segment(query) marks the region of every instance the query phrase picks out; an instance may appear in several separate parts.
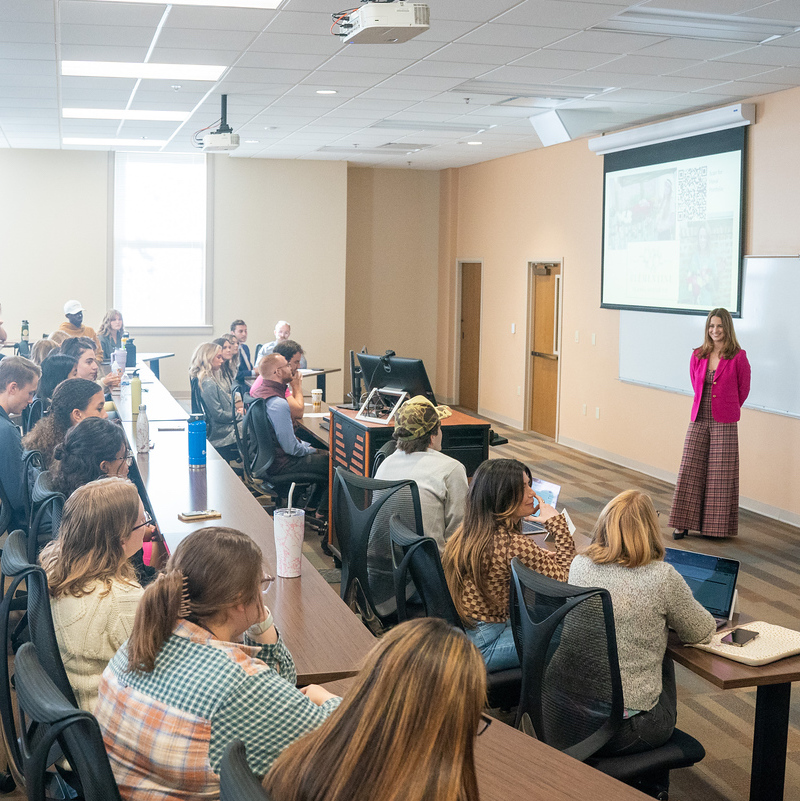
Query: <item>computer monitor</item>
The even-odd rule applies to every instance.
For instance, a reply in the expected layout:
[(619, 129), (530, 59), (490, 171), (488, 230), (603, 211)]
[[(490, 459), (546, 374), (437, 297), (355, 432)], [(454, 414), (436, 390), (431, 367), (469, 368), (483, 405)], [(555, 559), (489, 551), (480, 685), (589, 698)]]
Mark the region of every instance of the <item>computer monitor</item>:
[(397, 357), (390, 350), (385, 355), (381, 356), (369, 354), (357, 354), (367, 392), (377, 388), (391, 388), (407, 392), (410, 397), (421, 395), (429, 399), (432, 403), (436, 404), (435, 397), (424, 366), (423, 360), (410, 358)]

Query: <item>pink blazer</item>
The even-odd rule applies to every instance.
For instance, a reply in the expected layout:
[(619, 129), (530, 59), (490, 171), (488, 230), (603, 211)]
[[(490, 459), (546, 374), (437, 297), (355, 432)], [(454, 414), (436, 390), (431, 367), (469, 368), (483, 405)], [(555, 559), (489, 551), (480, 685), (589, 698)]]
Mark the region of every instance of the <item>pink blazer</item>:
[[(712, 414), (715, 422), (726, 423), (737, 422), (740, 418), (740, 408), (749, 395), (751, 371), (745, 350), (740, 350), (733, 359), (722, 359), (715, 373), (712, 396)], [(690, 360), (690, 374), (692, 386), (695, 394), (691, 414), (691, 420), (696, 421), (702, 395), (705, 377), (708, 367), (708, 359), (699, 359), (695, 350)]]

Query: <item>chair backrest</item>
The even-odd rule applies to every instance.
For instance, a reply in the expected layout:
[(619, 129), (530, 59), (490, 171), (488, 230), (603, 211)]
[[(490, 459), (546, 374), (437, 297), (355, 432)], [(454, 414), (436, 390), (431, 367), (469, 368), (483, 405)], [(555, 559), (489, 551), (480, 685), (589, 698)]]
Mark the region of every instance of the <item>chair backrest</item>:
[(249, 471), (257, 479), (265, 480), (277, 454), (277, 443), (272, 425), (266, 410), (266, 401), (260, 397), (250, 404), (244, 419), (243, 430), (243, 447), (248, 456)]
[(247, 762), (244, 743), (239, 740), (233, 740), (227, 747), (220, 763), (220, 801), (270, 801), (270, 797), (250, 768)]
[(23, 760), (27, 798), (31, 801), (46, 801), (47, 768), (50, 762), (48, 755), (55, 744), (59, 745), (80, 783), (80, 797), (86, 801), (120, 801), (120, 796), (109, 762), (98, 723), (89, 712), (75, 708), (62, 695), (37, 657), (37, 650), (33, 644), (27, 642), (19, 650), (15, 658), (15, 683), (21, 720), (20, 731), (20, 749)]
[(420, 536), (403, 524), (398, 515), (392, 515), (390, 522), (390, 535), (393, 547), (394, 578), (398, 620), (401, 622), (409, 618), (406, 607), (406, 588), (410, 578), (422, 602), (426, 617), (435, 617), (443, 619), (453, 626), (463, 629), (463, 625), (452, 599), (443, 570), (437, 542), (433, 538)]
[(3, 486), (2, 481), (0, 481), (0, 536), (7, 531), (9, 524), (10, 526), (12, 515), (12, 508), (7, 495)]
[(528, 568), (516, 557), (512, 560), (511, 621), (522, 667), (522, 690), (516, 725), (523, 728), (530, 722), (538, 739), (582, 761), (588, 759), (610, 740), (622, 721), (623, 699), (611, 597), (606, 589), (575, 587), (544, 576)]
[(396, 440), (391, 439), (383, 444), (374, 456), (371, 475), (375, 476), (380, 466), (387, 457), (395, 452), (397, 445)]
[(190, 378), (191, 394), (191, 404), (192, 414), (204, 414), (206, 425), (206, 436), (210, 438), (212, 427), (212, 420), (203, 400), (200, 384), (197, 377)]
[(27, 434), (36, 424), (40, 420), (43, 415), (44, 407), (41, 399), (35, 398), (23, 411), (21, 415), (21, 419), (23, 435)]
[(39, 552), (46, 542), (58, 536), (65, 500), (63, 493), (53, 492), (35, 506), (35, 511), (27, 539), (27, 555), (29, 564), (36, 564)]
[(413, 480), (384, 481), (358, 476), (339, 467), (335, 471), (333, 493), (333, 518), (341, 553), (342, 567), (341, 596), (353, 609), (361, 614), (364, 621), (373, 631), (378, 632), (395, 622), (397, 609), (395, 597), (391, 542), (388, 522), (395, 513), (409, 529), (423, 536), (422, 516), (417, 485)]
[(39, 476), (45, 470), (43, 455), (38, 451), (26, 451), (23, 456), (23, 494), (25, 522), (29, 528), (33, 520), (34, 508), (32, 497), (34, 487)]

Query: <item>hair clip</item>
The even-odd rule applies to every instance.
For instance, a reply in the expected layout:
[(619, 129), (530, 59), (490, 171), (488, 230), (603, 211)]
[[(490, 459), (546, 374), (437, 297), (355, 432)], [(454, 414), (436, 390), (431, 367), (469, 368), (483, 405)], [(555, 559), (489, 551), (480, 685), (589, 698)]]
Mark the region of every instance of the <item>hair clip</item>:
[(182, 586), (181, 601), (178, 618), (187, 619), (191, 613), (191, 604), (188, 586), (188, 580), (185, 574), (182, 574)]

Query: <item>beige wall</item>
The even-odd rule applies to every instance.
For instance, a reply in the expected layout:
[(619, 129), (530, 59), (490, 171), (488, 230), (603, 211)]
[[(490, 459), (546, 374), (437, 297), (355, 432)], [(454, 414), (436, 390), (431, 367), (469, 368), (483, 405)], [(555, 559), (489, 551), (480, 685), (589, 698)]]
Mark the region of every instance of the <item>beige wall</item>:
[[(516, 387), (524, 386), (526, 362), (527, 261), (538, 259), (563, 259), (564, 296), (559, 441), (667, 479), (675, 478), (689, 414), (690, 400), (680, 395), (621, 383), (618, 379), (619, 312), (599, 309), (602, 199), (602, 159), (589, 151), (585, 139), (569, 143), (464, 168), (443, 179), (441, 218), (450, 221), (449, 237), (440, 247), (440, 284), (455, 294), (456, 261), (483, 259), (484, 271), (481, 358), (480, 409), (486, 415), (522, 428), (525, 404)], [(800, 184), (786, 177), (800, 175), (800, 89), (758, 98), (758, 122), (750, 132), (746, 253), (762, 254), (800, 253), (800, 232), (792, 214), (800, 205)], [(800, 496), (795, 490), (800, 480), (800, 420), (744, 409), (740, 429), (742, 505), (800, 524)], [(446, 353), (455, 331), (455, 303), (439, 308), (439, 353)], [(453, 375), (443, 373), (446, 394), (454, 395)], [(600, 406), (600, 420), (592, 413)], [(582, 415), (583, 403), (591, 413)]]
[(370, 353), (381, 353), (390, 348), (399, 355), (422, 358), (435, 391), (439, 392), (436, 333), (438, 287), (439, 209), (439, 172), (412, 170), (368, 169), (351, 167), (348, 172), (347, 229), (347, 294), (345, 306), (345, 348), (358, 351), (365, 345)]
[[(330, 162), (233, 159), (219, 155), (211, 160), (214, 174), (213, 325), (208, 334), (168, 334), (135, 337), (139, 351), (175, 351), (176, 357), (162, 362), (162, 379), (173, 392), (188, 392), (187, 365), (196, 344), (225, 332), (235, 317), (247, 319), (251, 344), (270, 340), (275, 322), (283, 317), (293, 324), (293, 334), (307, 350), (311, 365), (343, 367), (347, 164)], [(99, 152), (2, 150), (0, 164), (8, 189), (0, 200), (0, 240), (3, 244), (0, 268), (0, 300), (10, 337), (17, 337), (21, 318), (30, 320), (32, 339), (57, 327), (63, 319), (63, 302), (77, 297), (87, 308), (86, 323), (97, 327), (110, 300), (108, 288), (108, 154)], [(341, 398), (342, 373), (329, 377), (329, 397)]]

